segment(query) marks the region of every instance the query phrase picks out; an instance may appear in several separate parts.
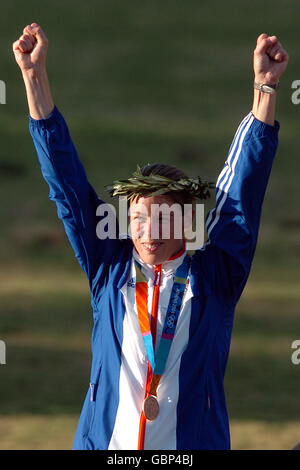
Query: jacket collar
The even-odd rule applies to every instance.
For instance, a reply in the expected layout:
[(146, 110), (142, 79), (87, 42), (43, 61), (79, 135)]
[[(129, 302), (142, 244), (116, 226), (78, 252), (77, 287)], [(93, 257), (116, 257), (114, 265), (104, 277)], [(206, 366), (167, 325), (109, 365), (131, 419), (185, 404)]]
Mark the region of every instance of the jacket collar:
[[(186, 250), (182, 249), (177, 255), (173, 256), (168, 260), (162, 263), (161, 267), (162, 275), (167, 277), (172, 275), (182, 263), (186, 254)], [(135, 260), (139, 262), (148, 278), (148, 275), (153, 280), (155, 276), (155, 266), (150, 264), (145, 263), (140, 257), (138, 253), (134, 247), (133, 248), (132, 255)]]

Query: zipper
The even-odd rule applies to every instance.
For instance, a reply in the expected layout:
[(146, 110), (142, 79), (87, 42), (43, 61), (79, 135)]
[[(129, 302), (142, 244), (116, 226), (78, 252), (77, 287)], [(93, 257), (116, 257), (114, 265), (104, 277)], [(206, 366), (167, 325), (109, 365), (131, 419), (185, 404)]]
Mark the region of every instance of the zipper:
[(91, 383), (89, 384), (90, 388), (90, 400), (91, 402), (95, 401), (94, 393), (95, 385), (94, 383)]
[(89, 383), (90, 393), (90, 400), (91, 402), (95, 402), (96, 400), (97, 388), (99, 383), (101, 372), (102, 367), (100, 365), (99, 369), (94, 381)]
[(208, 384), (208, 382), (207, 380), (206, 387), (206, 410), (209, 411), (211, 407), (211, 397), (210, 388)]
[(208, 392), (207, 397), (207, 410), (209, 411), (210, 410), (211, 402), (210, 395)]

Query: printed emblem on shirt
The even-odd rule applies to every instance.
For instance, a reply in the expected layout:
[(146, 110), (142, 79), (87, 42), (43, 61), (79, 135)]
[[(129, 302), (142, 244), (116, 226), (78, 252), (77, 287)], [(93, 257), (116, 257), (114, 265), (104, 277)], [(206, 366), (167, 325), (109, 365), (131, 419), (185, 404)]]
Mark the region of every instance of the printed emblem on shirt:
[(130, 287), (135, 288), (135, 278), (133, 277), (127, 282), (127, 286)]

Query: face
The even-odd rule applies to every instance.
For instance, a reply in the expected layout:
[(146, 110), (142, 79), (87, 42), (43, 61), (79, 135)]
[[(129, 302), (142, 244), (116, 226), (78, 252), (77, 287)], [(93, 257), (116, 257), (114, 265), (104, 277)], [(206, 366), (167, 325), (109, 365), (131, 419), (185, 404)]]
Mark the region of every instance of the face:
[(130, 205), (130, 227), (132, 239), (136, 250), (143, 261), (149, 264), (154, 265), (160, 264), (166, 261), (182, 249), (184, 245), (183, 230), (183, 216), (181, 208), (179, 204), (175, 204), (173, 200), (167, 196), (160, 196), (140, 197), (137, 202), (135, 198)]

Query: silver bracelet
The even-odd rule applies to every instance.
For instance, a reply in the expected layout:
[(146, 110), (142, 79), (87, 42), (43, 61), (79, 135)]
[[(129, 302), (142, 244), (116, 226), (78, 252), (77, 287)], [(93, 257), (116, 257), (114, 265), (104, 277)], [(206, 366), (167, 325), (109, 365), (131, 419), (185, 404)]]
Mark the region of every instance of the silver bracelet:
[(278, 83), (274, 85), (272, 84), (261, 84), (254, 82), (254, 89), (256, 89), (264, 93), (273, 94), (274, 94), (278, 91), (279, 87), (279, 80)]

